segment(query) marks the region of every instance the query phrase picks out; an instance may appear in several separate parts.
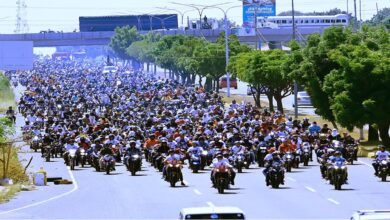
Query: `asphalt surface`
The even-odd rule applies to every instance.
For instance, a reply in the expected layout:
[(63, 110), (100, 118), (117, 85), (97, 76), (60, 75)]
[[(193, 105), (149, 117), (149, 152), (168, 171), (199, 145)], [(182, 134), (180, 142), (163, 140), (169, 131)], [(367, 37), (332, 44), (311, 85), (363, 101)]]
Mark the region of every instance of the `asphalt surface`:
[[(390, 182), (380, 182), (379, 178), (374, 177), (370, 159), (360, 158), (356, 165), (348, 165), (349, 175), (349, 185), (343, 185), (341, 191), (335, 191), (332, 186), (321, 178), (318, 164), (314, 162), (307, 167), (296, 169), (291, 173), (286, 174), (285, 185), (278, 189), (273, 189), (266, 187), (262, 169), (252, 165), (250, 169), (241, 174), (237, 174), (235, 185), (223, 195), (218, 194), (217, 190), (211, 187), (209, 170), (193, 175), (186, 165), (183, 170), (184, 176), (187, 186), (171, 188), (168, 183), (161, 179), (161, 174), (144, 161), (142, 171), (135, 176), (131, 176), (120, 163), (111, 175), (96, 172), (88, 166), (84, 168), (78, 168), (74, 171), (69, 171), (60, 158), (56, 159), (49, 163), (43, 162), (40, 153), (30, 152), (26, 145), (22, 150), (21, 157), (28, 159), (34, 155), (33, 162), (28, 171), (32, 172), (38, 170), (40, 166), (44, 167), (50, 177), (62, 177), (74, 181), (72, 185), (54, 185), (42, 186), (31, 192), (22, 192), (9, 202), (0, 206), (0, 219), (128, 219), (178, 219), (180, 208), (212, 206), (235, 206), (241, 208), (245, 213), (248, 219), (348, 219), (354, 211), (364, 209), (384, 209), (389, 208)], [(22, 125), (22, 118), (18, 117), (17, 125)]]

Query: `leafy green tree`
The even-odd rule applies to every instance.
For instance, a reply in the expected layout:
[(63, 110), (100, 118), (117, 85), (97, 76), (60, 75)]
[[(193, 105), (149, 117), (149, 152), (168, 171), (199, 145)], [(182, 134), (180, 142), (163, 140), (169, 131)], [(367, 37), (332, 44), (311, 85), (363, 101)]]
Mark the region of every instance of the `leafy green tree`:
[[(378, 128), (382, 142), (388, 147), (390, 147), (390, 139), (388, 134), (390, 123), (390, 116), (388, 113), (390, 110), (390, 103), (388, 100), (388, 94), (390, 94), (390, 61), (388, 49), (390, 44), (390, 35), (382, 29), (366, 29), (365, 32), (351, 35), (350, 39), (356, 39), (351, 42), (346, 42), (329, 52), (329, 59), (340, 66), (332, 70), (324, 79), (323, 90), (328, 95), (330, 103), (330, 108), (337, 122), (351, 130), (354, 126), (361, 127), (366, 124), (373, 125)], [(378, 38), (371, 38), (376, 35)], [(355, 40), (360, 38), (360, 42)]]
[[(292, 90), (292, 78), (283, 72), (283, 65), (287, 62), (288, 56), (284, 51), (277, 49), (273, 50), (263, 51), (254, 50), (250, 52), (239, 54), (231, 59), (232, 64), (228, 68), (242, 80), (250, 84), (255, 91), (254, 98), (257, 106), (260, 106), (260, 94), (262, 93), (266, 94), (269, 99), (275, 98), (278, 110), (283, 112), (283, 106), (282, 99), (291, 94)], [(270, 100), (270, 109), (273, 110), (273, 102)]]
[(119, 27), (115, 29), (115, 35), (111, 38), (110, 47), (118, 57), (124, 60), (127, 60), (132, 58), (127, 54), (127, 49), (133, 42), (141, 40), (141, 37), (137, 31), (138, 30), (134, 27), (124, 26), (126, 27)]
[(390, 29), (390, 8), (384, 8), (379, 11), (378, 12), (378, 13), (374, 15), (368, 23), (374, 25), (383, 25), (388, 29)]

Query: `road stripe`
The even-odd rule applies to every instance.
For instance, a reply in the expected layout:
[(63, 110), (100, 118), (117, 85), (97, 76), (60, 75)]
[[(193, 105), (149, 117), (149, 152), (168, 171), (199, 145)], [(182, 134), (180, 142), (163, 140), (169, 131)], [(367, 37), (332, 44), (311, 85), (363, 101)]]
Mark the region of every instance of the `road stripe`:
[(361, 163), (362, 163), (367, 166), (372, 167), (372, 165), (365, 162), (361, 160), (357, 160)]
[(207, 202), (207, 205), (211, 207), (215, 207), (215, 205), (211, 202)]
[(337, 205), (341, 204), (337, 201), (331, 198), (328, 198), (327, 200)]
[(193, 191), (198, 195), (202, 195), (202, 194), (199, 190), (195, 189)]
[(316, 192), (316, 190), (308, 186), (305, 186), (306, 189), (312, 192)]
[(293, 179), (295, 178), (287, 177), (288, 180), (295, 182), (297, 182), (297, 180)]
[(78, 185), (69, 167), (66, 168), (68, 168), (68, 172), (73, 183), (73, 189), (69, 191), (64, 193), (50, 198), (39, 202), (33, 203), (29, 205), (24, 206), (14, 209), (2, 212), (0, 212), (0, 215), (8, 214), (9, 213), (22, 210), (28, 208), (37, 206), (48, 202), (62, 198), (78, 190)]

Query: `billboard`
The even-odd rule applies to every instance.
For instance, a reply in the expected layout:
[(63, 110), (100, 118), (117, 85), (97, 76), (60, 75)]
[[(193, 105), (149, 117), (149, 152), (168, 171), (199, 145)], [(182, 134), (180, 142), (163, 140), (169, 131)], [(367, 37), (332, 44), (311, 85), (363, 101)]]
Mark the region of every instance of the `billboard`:
[(0, 70), (31, 70), (33, 67), (33, 41), (0, 41)]
[(254, 27), (255, 25), (255, 13), (258, 17), (262, 17), (275, 16), (276, 14), (276, 0), (243, 0), (243, 27)]

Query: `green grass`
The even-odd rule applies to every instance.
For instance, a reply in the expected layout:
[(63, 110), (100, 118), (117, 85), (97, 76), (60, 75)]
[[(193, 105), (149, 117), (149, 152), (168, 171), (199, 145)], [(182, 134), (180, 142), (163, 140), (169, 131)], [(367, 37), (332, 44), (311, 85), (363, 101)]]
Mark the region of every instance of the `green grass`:
[(7, 110), (9, 106), (12, 106), (15, 110), (16, 105), (15, 104), (15, 99), (14, 94), (10, 86), (10, 82), (9, 81), (4, 75), (1, 71), (0, 73), (0, 113), (4, 113)]
[(3, 203), (9, 202), (11, 198), (13, 198), (17, 193), (21, 191), (21, 185), (17, 184), (14, 185), (6, 186), (4, 190), (0, 192), (0, 204)]

